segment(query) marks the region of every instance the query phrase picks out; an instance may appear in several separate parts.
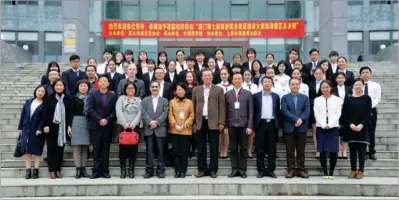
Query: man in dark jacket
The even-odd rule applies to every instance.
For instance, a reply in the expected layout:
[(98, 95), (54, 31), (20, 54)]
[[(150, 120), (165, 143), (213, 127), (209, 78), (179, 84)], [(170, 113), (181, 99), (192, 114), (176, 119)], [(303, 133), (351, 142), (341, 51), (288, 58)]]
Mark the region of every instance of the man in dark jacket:
[(76, 84), (79, 80), (84, 79), (85, 73), (84, 71), (79, 70), (80, 62), (80, 57), (77, 55), (71, 55), (69, 59), (69, 60), (71, 67), (69, 70), (63, 72), (62, 75), (62, 79), (64, 80), (66, 89), (66, 94), (69, 96), (75, 95), (78, 91), (76, 91)]

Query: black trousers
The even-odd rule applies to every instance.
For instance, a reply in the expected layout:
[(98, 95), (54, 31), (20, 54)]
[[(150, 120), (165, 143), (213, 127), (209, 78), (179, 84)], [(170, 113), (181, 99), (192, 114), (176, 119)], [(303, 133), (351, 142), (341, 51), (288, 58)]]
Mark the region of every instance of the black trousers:
[(119, 145), (119, 155), (120, 165), (126, 165), (126, 161), (128, 158), (129, 162), (129, 165), (133, 165), (133, 169), (135, 166), (135, 162), (137, 157), (138, 145)]
[(246, 172), (247, 168), (248, 146), (248, 136), (246, 133), (246, 128), (242, 127), (230, 127), (232, 128), (228, 128), (229, 133), (230, 145), (230, 151), (231, 161), (232, 171), (237, 170), (241, 172)]
[[(295, 162), (297, 165), (296, 170), (297, 168), (298, 172), (306, 170), (305, 169), (305, 155), (306, 137), (306, 132), (300, 132), (296, 131), (292, 133), (284, 133), (286, 147), (287, 167), (287, 171), (290, 171), (295, 169)], [(295, 150), (297, 154), (295, 158)]]
[[(215, 172), (215, 174), (218, 170), (218, 155), (219, 135), (219, 131), (217, 130), (210, 130), (208, 126), (208, 121), (204, 116), (202, 123), (202, 125), (201, 130), (197, 131), (196, 140), (197, 138), (197, 159), (198, 171), (201, 172)], [(207, 137), (208, 139), (210, 151), (210, 159), (209, 168), (207, 165), (207, 146), (206, 148), (207, 141)]]
[(377, 122), (377, 109), (373, 107), (372, 112), (368, 125), (369, 125), (368, 129), (369, 133), (369, 138), (370, 142), (369, 149), (369, 153), (370, 155), (374, 155), (376, 153), (375, 146), (375, 133)]
[(330, 158), (330, 169), (328, 174), (327, 167), (327, 152), (320, 152), (320, 162), (324, 175), (325, 176), (329, 176), (327, 175), (333, 176), (334, 171), (336, 166), (337, 160), (338, 159), (337, 152), (331, 153), (333, 152), (329, 152)]
[(196, 134), (192, 134), (192, 136), (190, 138), (190, 152), (195, 152), (197, 147)]
[(257, 169), (259, 173), (264, 173), (265, 171), (265, 166), (264, 159), (266, 152), (268, 152), (267, 165), (267, 171), (269, 172), (273, 172), (276, 168), (276, 153), (277, 145), (278, 131), (275, 126), (275, 121), (273, 120), (269, 121), (271, 122), (266, 122), (268, 121), (262, 119), (256, 131), (256, 138), (255, 142), (257, 158), (256, 162), (257, 164)]
[(94, 129), (90, 130), (91, 141), (93, 146), (93, 166), (94, 172), (101, 173), (109, 173), (109, 156), (112, 128), (110, 127), (104, 127), (101, 129)]
[[(146, 172), (152, 174), (154, 173), (154, 153), (157, 149), (157, 153), (158, 157), (157, 158), (158, 162), (156, 172), (157, 174), (162, 173), (164, 173), (165, 169), (165, 161), (164, 146), (166, 141), (166, 137), (157, 137), (154, 132), (153, 135), (149, 136), (145, 136), (146, 148), (147, 152), (146, 153)], [(155, 147), (156, 144), (156, 148)]]
[(185, 173), (187, 172), (188, 162), (188, 156), (190, 149), (190, 143), (191, 135), (187, 135), (171, 134), (173, 157), (175, 172), (178, 173), (183, 172), (181, 173)]
[(54, 172), (61, 171), (61, 165), (62, 165), (64, 149), (66, 144), (63, 145), (65, 146), (58, 146), (58, 130), (53, 129), (53, 127), (49, 127), (51, 128), (49, 129), (54, 131), (50, 131), (47, 135), (46, 144), (47, 142), (47, 158), (48, 168), (49, 172)]
[(349, 143), (350, 156), (351, 170), (352, 171), (356, 171), (357, 169), (357, 157), (359, 157), (359, 171), (365, 172), (364, 171), (365, 162), (366, 156), (366, 147), (367, 145), (363, 143)]

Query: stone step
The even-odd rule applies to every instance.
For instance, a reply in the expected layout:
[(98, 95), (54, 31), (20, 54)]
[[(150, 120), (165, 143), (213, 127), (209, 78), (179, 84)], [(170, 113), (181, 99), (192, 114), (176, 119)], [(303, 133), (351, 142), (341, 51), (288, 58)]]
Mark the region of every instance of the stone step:
[[(398, 152), (396, 151), (378, 151), (375, 155), (377, 158), (382, 159), (398, 159)], [(4, 160), (14, 160), (14, 152), (1, 152), (1, 159)], [(305, 157), (308, 158), (314, 158), (316, 154), (315, 155), (316, 151), (313, 149), (307, 149), (305, 152)], [(280, 158), (286, 158), (286, 151), (287, 150), (283, 149), (281, 150), (277, 150), (277, 156)], [(109, 153), (109, 157), (112, 158), (118, 158), (119, 156), (119, 151), (110, 151)], [(64, 152), (64, 156), (63, 154), (64, 159), (73, 159), (73, 152)], [(144, 148), (143, 150), (139, 150), (137, 154), (137, 157), (145, 158), (146, 156), (146, 152)], [(254, 152), (252, 156), (256, 157), (256, 152)], [(209, 156), (209, 151), (207, 156), (208, 158)]]
[[(377, 161), (373, 161), (369, 160), (366, 161), (366, 168), (371, 167), (398, 167), (398, 159), (378, 159)], [(25, 161), (21, 158), (14, 158), (14, 160), (2, 160), (2, 168), (21, 168), (25, 167)], [(306, 166), (312, 168), (316, 167), (320, 167), (320, 163), (318, 159), (312, 158), (306, 158)], [(339, 159), (337, 163), (337, 167), (350, 167), (349, 157), (348, 159)], [(226, 167), (231, 166), (231, 162), (230, 157), (226, 159), (219, 159), (219, 166), (223, 166)], [(110, 167), (119, 167), (120, 163), (118, 158), (110, 158), (109, 163)], [(286, 162), (286, 158), (277, 158), (276, 165), (280, 167), (285, 167), (287, 166)], [(64, 159), (63, 166), (68, 167), (75, 167), (74, 160), (72, 159)], [(145, 167), (145, 157), (141, 157), (136, 159), (136, 166), (141, 167)], [(192, 158), (188, 160), (188, 165), (193, 167), (197, 166), (197, 158)], [(248, 166), (256, 166), (256, 158), (247, 160)], [(93, 166), (93, 160), (89, 158), (87, 166)], [(40, 166), (44, 167), (48, 166), (46, 162), (42, 162)], [(267, 162), (267, 159), (264, 160)]]
[(314, 196), (319, 195), (323, 196), (336, 195), (348, 196), (393, 197), (397, 197), (398, 193), (397, 189), (398, 185), (397, 178), (367, 177), (361, 180), (349, 180), (345, 177), (336, 177), (335, 180), (324, 180), (320, 177), (311, 177), (308, 179), (286, 179), (282, 177), (275, 179), (258, 179), (254, 177), (250, 177), (246, 179), (221, 177), (213, 179), (207, 177), (199, 179), (192, 177), (188, 177), (184, 179), (176, 179), (169, 177), (162, 179), (154, 178), (145, 180), (140, 177), (133, 179), (128, 179), (122, 180), (118, 178), (90, 180), (86, 179), (77, 180), (73, 178), (68, 178), (51, 180), (47, 179), (28, 180), (20, 179), (2, 179), (2, 188), (4, 192), (2, 197), (41, 197), (64, 196), (155, 196), (164, 195), (168, 196), (172, 195), (176, 196), (189, 195), (214, 195), (219, 196), (238, 195), (242, 196), (249, 195), (265, 196), (272, 195), (297, 195)]
[(243, 200), (241, 199), (250, 200), (396, 200), (396, 197), (366, 197), (344, 196), (283, 196), (235, 196), (227, 195), (229, 196), (222, 195), (224, 196), (87, 196), (75, 197), (71, 196), (61, 197), (44, 197), (8, 198), (2, 198), (2, 200), (116, 200), (114, 199), (123, 200), (160, 200), (158, 199), (167, 200), (220, 200)]

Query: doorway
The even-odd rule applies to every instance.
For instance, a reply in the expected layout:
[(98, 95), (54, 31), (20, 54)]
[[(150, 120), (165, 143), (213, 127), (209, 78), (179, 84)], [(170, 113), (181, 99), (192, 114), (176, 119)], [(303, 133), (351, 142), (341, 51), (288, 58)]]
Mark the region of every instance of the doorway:
[(215, 56), (215, 50), (221, 48), (224, 52), (224, 59), (228, 62), (233, 62), (233, 55), (237, 53), (244, 55), (244, 53), (248, 47), (248, 42), (198, 42), (195, 41), (191, 42), (159, 42), (159, 51), (163, 51), (167, 52), (169, 60), (173, 60), (176, 59), (176, 50), (184, 50), (186, 58), (188, 55), (194, 56), (197, 51), (201, 49), (205, 52), (205, 57), (208, 58), (211, 56)]

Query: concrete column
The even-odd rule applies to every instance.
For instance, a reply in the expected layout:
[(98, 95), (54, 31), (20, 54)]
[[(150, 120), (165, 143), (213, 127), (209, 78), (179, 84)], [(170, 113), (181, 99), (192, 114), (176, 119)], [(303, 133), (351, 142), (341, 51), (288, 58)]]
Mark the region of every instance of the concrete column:
[[(363, 16), (367, 17), (367, 20), (363, 20), (365, 21), (361, 24), (363, 24), (363, 31), (364, 29), (363, 36), (363, 49), (364, 55), (363, 57), (364, 61), (368, 61), (371, 60), (370, 57), (370, 50), (369, 46), (370, 42), (370, 35), (369, 28), (367, 25), (367, 23), (364, 23), (365, 22), (369, 20), (368, 19), (369, 16), (370, 15), (366, 14)], [(369, 13), (370, 1), (371, 0), (364, 0), (363, 3), (363, 7), (364, 13)]]
[(335, 50), (339, 52), (340, 55), (347, 57), (348, 55), (348, 43), (347, 39), (348, 25), (348, 0), (329, 0), (325, 1), (320, 1), (320, 10), (319, 14), (320, 18), (319, 25), (319, 37), (320, 41), (319, 46), (320, 54), (321, 58), (326, 58), (331, 50)]
[[(89, 35), (90, 31), (89, 20), (90, 22), (89, 15), (89, 1), (62, 1), (62, 17), (63, 25), (68, 24), (76, 24), (76, 51), (75, 53), (81, 57), (81, 62), (85, 62), (89, 56)], [(67, 53), (63, 52), (63, 61), (67, 63), (69, 56), (74, 53)]]
[(308, 51), (312, 48), (314, 47), (314, 34), (316, 27), (315, 28), (316, 23), (315, 16), (315, 11), (314, 2), (312, 1), (304, 1), (302, 4), (304, 8), (302, 9), (304, 14), (303, 13), (306, 24), (305, 27), (305, 36), (303, 39), (303, 49), (302, 47), (303, 52), (301, 56), (301, 59), (305, 62), (310, 59), (309, 58)]

